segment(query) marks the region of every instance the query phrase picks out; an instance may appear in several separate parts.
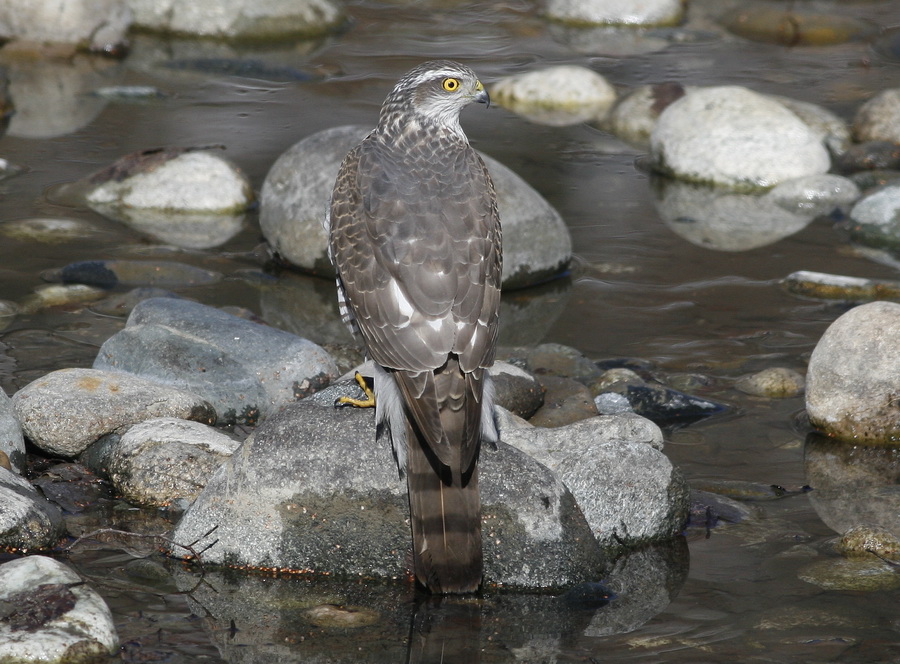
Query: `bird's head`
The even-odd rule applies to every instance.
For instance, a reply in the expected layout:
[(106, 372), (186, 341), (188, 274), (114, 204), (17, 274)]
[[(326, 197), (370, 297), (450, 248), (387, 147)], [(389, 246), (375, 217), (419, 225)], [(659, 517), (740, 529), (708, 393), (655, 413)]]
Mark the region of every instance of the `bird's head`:
[(399, 81), (386, 99), (382, 108), (382, 121), (399, 113), (406, 115), (412, 114), (420, 122), (434, 123), (461, 133), (459, 126), (459, 113), (464, 107), (473, 102), (489, 104), (490, 100), (488, 93), (473, 71), (464, 65), (448, 60), (425, 62), (410, 71)]

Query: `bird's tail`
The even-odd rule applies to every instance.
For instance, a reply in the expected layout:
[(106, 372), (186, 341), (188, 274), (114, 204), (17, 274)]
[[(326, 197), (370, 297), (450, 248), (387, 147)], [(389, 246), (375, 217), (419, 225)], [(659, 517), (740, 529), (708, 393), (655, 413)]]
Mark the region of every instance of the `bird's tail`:
[(482, 552), (480, 499), (477, 464), (473, 463), (470, 471), (466, 474), (452, 473), (448, 467), (441, 464), (419, 437), (412, 426), (407, 426), (408, 451), (407, 474), (413, 547), (413, 561), (415, 574), (420, 583), (432, 592), (440, 594), (475, 592), (482, 580)]

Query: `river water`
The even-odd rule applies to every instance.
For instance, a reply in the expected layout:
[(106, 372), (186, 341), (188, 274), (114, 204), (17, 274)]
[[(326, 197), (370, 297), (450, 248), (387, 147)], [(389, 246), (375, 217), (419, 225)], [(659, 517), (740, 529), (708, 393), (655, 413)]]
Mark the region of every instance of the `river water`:
[[(129, 57), (121, 63), (79, 57), (71, 64), (14, 61), (9, 67), (19, 112), (0, 144), (0, 156), (27, 170), (0, 183), (0, 223), (39, 217), (82, 221), (89, 230), (63, 242), (45, 243), (5, 237), (0, 242), (0, 299), (22, 303), (42, 284), (42, 272), (79, 260), (127, 258), (178, 260), (223, 272), (229, 278), (216, 285), (181, 289), (184, 294), (215, 306), (240, 306), (260, 314), (271, 308), (257, 283), (242, 276), (256, 267), (248, 255), (262, 239), (252, 216), (235, 236), (213, 249), (172, 253), (141, 234), (55, 196), (59, 185), (82, 178), (127, 153), (163, 145), (222, 145), (258, 189), (277, 156), (299, 139), (332, 125), (374, 122), (381, 102), (395, 80), (416, 63), (438, 57), (456, 58), (473, 67), (487, 84), (503, 76), (552, 64), (580, 64), (596, 70), (623, 92), (640, 84), (672, 81), (685, 85), (736, 84), (821, 105), (849, 121), (859, 105), (881, 89), (900, 86), (900, 64), (869, 40), (791, 47), (731, 37), (714, 19), (727, 3), (696, 1), (682, 30), (654, 35), (669, 42), (665, 48), (637, 54), (622, 53), (602, 39), (588, 48), (539, 16), (530, 2), (352, 3), (347, 31), (319, 41), (239, 48), (138, 36)], [(813, 493), (751, 504), (757, 516), (745, 523), (689, 531), (686, 548), (660, 555), (673, 566), (661, 576), (664, 601), (641, 603), (640, 589), (618, 587), (610, 606), (655, 606), (637, 618), (605, 621), (602, 614), (559, 611), (556, 599), (489, 592), (484, 604), (446, 603), (446, 613), (429, 616), (404, 587), (373, 587), (298, 579), (199, 577), (183, 570), (157, 583), (134, 571), (134, 556), (101, 547), (72, 558), (111, 604), (125, 644), (124, 661), (398, 661), (461, 661), (473, 661), (474, 652), (445, 650), (445, 660), (417, 651), (417, 635), (444, 632), (440, 644), (478, 643), (482, 661), (571, 662), (631, 661), (646, 662), (900, 662), (900, 598), (896, 584), (870, 591), (827, 588), (804, 580), (807, 566), (837, 558), (828, 547), (837, 534), (817, 511)], [(668, 432), (666, 452), (691, 481), (737, 480), (794, 487), (809, 484), (811, 445), (803, 420), (803, 398), (772, 400), (747, 396), (732, 388), (736, 377), (772, 366), (801, 370), (822, 333), (849, 305), (800, 299), (784, 291), (778, 281), (797, 269), (896, 280), (897, 261), (852, 247), (830, 219), (822, 218), (763, 246), (733, 246), (665, 221), (655, 182), (639, 165), (644, 149), (623, 143), (590, 124), (542, 127), (495, 106), (466, 110), (462, 121), (473, 145), (514, 169), (555, 206), (571, 230), (576, 257), (572, 275), (537, 289), (506, 293), (505, 304), (531, 318), (521, 329), (503, 328), (505, 343), (557, 342), (577, 348), (592, 358), (637, 357), (666, 377), (693, 376), (692, 390), (733, 406), (729, 414)], [(122, 326), (123, 320), (70, 304), (17, 316), (0, 333), (0, 384), (10, 394), (49, 370), (91, 364), (100, 343)], [(865, 19), (882, 29), (900, 24), (900, 1), (757, 4), (757, 8), (794, 7)], [(375, 627), (335, 628), (291, 612), (302, 604), (378, 607)], [(110, 101), (89, 93), (109, 85), (156, 86), (160, 98)], [(281, 608), (242, 608), (247, 597), (267, 597)], [(240, 73), (216, 63), (224, 58), (256, 62)], [(289, 276), (316, 291), (327, 287), (321, 279)], [(119, 508), (118, 521), (136, 513), (155, 521), (158, 515)], [(291, 600), (311, 591), (318, 601)]]

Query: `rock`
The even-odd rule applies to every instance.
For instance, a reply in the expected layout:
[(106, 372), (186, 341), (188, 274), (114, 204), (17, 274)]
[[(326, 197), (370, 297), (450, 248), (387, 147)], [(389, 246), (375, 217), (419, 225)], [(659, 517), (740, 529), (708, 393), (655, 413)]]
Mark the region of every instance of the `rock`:
[(510, 427), (507, 419), (500, 417), (500, 439), (528, 454), (555, 472), (572, 492), (600, 545), (608, 551), (669, 539), (680, 533), (687, 521), (690, 507), (689, 490), (680, 472), (662, 452), (662, 432), (652, 422), (634, 413), (612, 416), (599, 416), (554, 429)]
[[(400, 478), (388, 444), (376, 444), (373, 414), (362, 409), (336, 409), (304, 401), (289, 405), (266, 421), (213, 477), (179, 523), (172, 538), (177, 542), (190, 542), (200, 538), (199, 547), (218, 541), (202, 555), (205, 563), (312, 571), (331, 574), (385, 578), (406, 578), (410, 539), (406, 482)], [(501, 443), (497, 452), (483, 448), (479, 464), (483, 522), (485, 581), (524, 588), (559, 587), (597, 578), (606, 563), (570, 492), (544, 467), (512, 447)]]
[(883, 141), (900, 142), (900, 88), (889, 88), (880, 91), (859, 108), (852, 122), (852, 131), (853, 137), (857, 142), (874, 141), (878, 140)]
[(240, 38), (258, 40), (320, 35), (336, 28), (345, 19), (339, 6), (329, 0), (273, 0), (263, 3), (253, 0), (222, 0), (185, 2), (181, 0), (127, 0), (133, 11), (135, 25), (145, 29), (159, 32), (230, 39)]
[(50, 284), (36, 288), (34, 293), (23, 300), (20, 306), (21, 312), (29, 314), (53, 307), (89, 303), (102, 299), (108, 294), (106, 290), (82, 284), (67, 284), (63, 285)]
[(121, 435), (116, 443), (107, 448), (109, 478), (117, 492), (130, 502), (140, 505), (165, 506), (179, 499), (193, 501), (219, 466), (238, 448), (239, 442), (201, 423), (171, 418), (156, 418), (137, 424)]
[(596, 416), (598, 412), (589, 389), (581, 383), (573, 379), (557, 376), (543, 375), (539, 379), (544, 391), (544, 405), (529, 419), (532, 425), (542, 427), (558, 427)]
[(674, 26), (680, 22), (684, 13), (684, 5), (678, 0), (547, 0), (545, 7), (545, 13), (549, 18), (571, 24), (600, 25), (623, 25), (643, 27), (664, 26)]
[(13, 405), (26, 437), (44, 452), (65, 457), (74, 457), (103, 435), (119, 431), (128, 426), (153, 417), (176, 417), (212, 423), (216, 419), (211, 405), (194, 394), (129, 374), (91, 369), (62, 369), (46, 375), (28, 384), (13, 396)]
[(494, 383), (495, 397), (495, 403), (505, 408), (521, 418), (528, 419), (544, 404), (544, 389), (539, 381), (530, 373), (514, 365), (504, 362), (496, 361), (489, 371)]
[(133, 153), (122, 158), (107, 168), (91, 176), (90, 183), (95, 186), (87, 195), (88, 204), (99, 211), (111, 208), (146, 209), (168, 212), (230, 214), (243, 212), (253, 200), (252, 187), (246, 176), (230, 161), (213, 152), (181, 148), (169, 148)]
[(127, 34), (133, 17), (126, 0), (5, 0), (0, 7), (0, 40), (15, 39), (38, 43), (62, 43), (107, 53), (115, 53), (127, 43)]
[(5, 454), (13, 470), (20, 474), (24, 472), (26, 465), (24, 440), (21, 426), (15, 414), (12, 401), (2, 388), (0, 388), (0, 451)]
[(773, 94), (771, 98), (784, 106), (796, 115), (813, 130), (821, 134), (824, 144), (833, 156), (843, 155), (852, 145), (851, 131), (845, 120), (841, 117), (821, 106), (791, 98)]
[(49, 281), (57, 281), (68, 284), (78, 283), (110, 289), (122, 286), (149, 286), (161, 288), (176, 288), (215, 284), (223, 278), (223, 274), (186, 264), (172, 261), (98, 260), (96, 261), (81, 261), (69, 264), (60, 269), (44, 273), (44, 278)]
[(839, 317), (825, 332), (812, 353), (807, 374), (806, 406), (811, 424), (828, 435), (859, 443), (886, 443), (900, 441), (900, 407), (897, 396), (897, 378), (900, 374), (900, 304), (880, 301), (858, 306)]
[(755, 396), (773, 398), (790, 398), (802, 394), (805, 384), (804, 376), (793, 370), (781, 367), (774, 367), (752, 374), (740, 377), (735, 383), (735, 387), (742, 392)]
[(603, 393), (594, 397), (594, 403), (596, 408), (600, 415), (613, 415), (634, 412), (628, 400), (625, 396), (614, 393)]
[(900, 165), (900, 144), (892, 141), (866, 141), (849, 147), (835, 162), (835, 170), (842, 173), (854, 174), (861, 171), (896, 170)]
[(654, 85), (644, 85), (634, 89), (616, 103), (601, 123), (604, 128), (623, 140), (641, 146), (649, 145), (650, 137), (659, 116), (666, 107), (686, 94), (691, 88), (686, 88), (677, 83), (665, 83)]
[(843, 534), (838, 544), (838, 551), (846, 557), (868, 557), (874, 554), (886, 558), (894, 560), (900, 564), (900, 538), (884, 528), (860, 525), (850, 529)]
[(891, 183), (866, 193), (853, 207), (850, 212), (849, 234), (853, 240), (872, 247), (894, 250), (900, 249), (900, 183)]
[(337, 365), (320, 346), (284, 331), (240, 318), (211, 307), (186, 300), (167, 298), (153, 298), (140, 303), (133, 309), (125, 328), (103, 343), (93, 368), (127, 372), (193, 392), (208, 400), (215, 409), (220, 423), (253, 423), (287, 403), (304, 397), (325, 386), (338, 375)]
[[(266, 177), (260, 196), (260, 224), (263, 234), (275, 252), (296, 267), (332, 278), (334, 270), (327, 256), (327, 238), (323, 223), (326, 208), (340, 164), (347, 153), (367, 135), (371, 128), (355, 125), (331, 128), (305, 138), (290, 148), (276, 160)], [(535, 190), (502, 164), (482, 154), (495, 184), (504, 236), (503, 286), (508, 289), (528, 286), (558, 275), (567, 268), (571, 257), (571, 239), (563, 219)]]
[(0, 225), (0, 233), (12, 239), (24, 242), (34, 242), (51, 245), (67, 242), (78, 239), (86, 240), (92, 237), (97, 231), (93, 226), (83, 221), (68, 219), (39, 217), (7, 221)]
[(0, 564), (0, 605), (4, 605), (4, 618), (0, 623), (0, 649), (5, 662), (39, 662), (49, 664), (101, 661), (117, 653), (119, 643), (113, 618), (109, 608), (100, 595), (84, 582), (80, 576), (62, 562), (43, 556), (30, 556)]
[(602, 118), (617, 99), (615, 90), (603, 76), (588, 68), (572, 65), (561, 65), (507, 77), (495, 83), (491, 88), (492, 101), (535, 122), (556, 126), (564, 126)]
[(869, 559), (827, 559), (816, 562), (801, 570), (798, 575), (801, 580), (824, 589), (836, 591), (871, 592), (896, 591), (900, 586), (900, 574), (894, 569), (871, 555)]
[[(0, 547), (25, 552), (35, 549), (52, 549), (64, 534), (64, 525), (62, 515), (58, 508), (50, 503), (37, 492), (28, 481), (7, 469), (0, 467), (0, 512)], [(1, 584), (0, 593), (5, 589)]]
[(499, 355), (503, 357), (510, 357), (522, 362), (526, 368), (534, 374), (555, 376), (573, 379), (587, 385), (598, 379), (602, 372), (593, 362), (577, 349), (562, 344), (550, 343), (543, 343), (533, 347), (521, 348), (499, 348)]
[(782, 281), (782, 285), (787, 291), (800, 296), (822, 299), (832, 299), (852, 301), (881, 300), (900, 299), (900, 281), (874, 280), (848, 276), (806, 271), (798, 271), (789, 275)]
[(859, 187), (852, 181), (847, 178), (830, 174), (805, 177), (784, 181), (766, 192), (763, 197), (789, 212), (812, 217), (829, 216), (837, 211), (844, 212), (849, 211), (851, 205), (857, 201), (861, 194)]
[(826, 173), (830, 167), (830, 158), (823, 142), (823, 135), (806, 124), (794, 113), (773, 99), (738, 86), (721, 86), (696, 90), (669, 105), (660, 116), (651, 136), (651, 161), (660, 172), (687, 181), (724, 186), (740, 190), (752, 190), (768, 188), (789, 179)]

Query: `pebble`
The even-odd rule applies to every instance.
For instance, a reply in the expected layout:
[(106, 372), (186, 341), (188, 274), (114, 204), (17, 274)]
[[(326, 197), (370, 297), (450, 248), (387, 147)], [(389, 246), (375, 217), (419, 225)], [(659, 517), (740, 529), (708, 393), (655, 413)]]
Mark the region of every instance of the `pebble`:
[(106, 289), (110, 289), (122, 286), (147, 286), (161, 288), (193, 287), (218, 283), (224, 277), (221, 273), (174, 261), (102, 260), (74, 262), (60, 269), (46, 272), (41, 276), (48, 281), (57, 281), (68, 284), (79, 283)]
[(36, 288), (33, 294), (24, 298), (20, 305), (20, 313), (31, 314), (48, 308), (76, 305), (94, 302), (104, 298), (107, 294), (107, 290), (83, 284), (51, 284)]
[(547, 16), (554, 20), (577, 25), (621, 25), (638, 27), (675, 26), (681, 21), (684, 14), (684, 4), (678, 0), (547, 0), (544, 9)]
[(878, 32), (878, 27), (866, 21), (846, 16), (810, 11), (792, 6), (785, 8), (778, 6), (767, 7), (758, 3), (729, 12), (721, 19), (724, 26), (733, 33), (741, 37), (755, 41), (793, 47), (802, 46), (828, 46), (853, 41), (868, 39)]
[(265, 40), (318, 36), (334, 30), (345, 20), (341, 6), (329, 0), (270, 0), (263, 4), (255, 0), (236, 0), (225, 3), (215, 0), (195, 0), (187, 5), (173, 0), (128, 0), (134, 15), (134, 24), (144, 29), (157, 32), (228, 39)]
[(652, 133), (650, 143), (651, 159), (656, 169), (671, 176), (693, 182), (719, 185), (741, 190), (765, 189), (789, 179), (826, 173), (832, 164), (821, 133), (808, 126), (797, 115), (775, 100), (739, 86), (723, 86), (698, 89), (672, 103), (661, 114)]
[(642, 147), (649, 146), (650, 138), (659, 116), (666, 107), (694, 88), (687, 88), (675, 83), (664, 83), (660, 84), (639, 86), (618, 101), (602, 121), (602, 127), (623, 140)]
[(103, 661), (117, 653), (119, 641), (111, 611), (100, 595), (75, 572), (63, 563), (45, 556), (29, 556), (0, 564), (0, 604), (3, 608), (4, 616), (0, 623), (0, 652), (6, 662), (39, 662), (43, 664), (65, 664)]
[(900, 442), (900, 410), (897, 406), (897, 378), (900, 374), (900, 303), (879, 301), (861, 305), (845, 313), (830, 325), (817, 344), (810, 358), (807, 376), (806, 405), (811, 425), (830, 435), (848, 441), (874, 443)]
[(889, 141), (895, 143), (900, 142), (900, 88), (888, 88), (882, 90), (866, 102), (857, 110), (852, 123), (852, 132), (854, 140), (861, 143), (868, 141)]
[(125, 372), (196, 394), (210, 403), (215, 410), (220, 425), (232, 423), (253, 424), (285, 404), (302, 398), (326, 386), (339, 375), (337, 366), (325, 350), (310, 341), (284, 331), (229, 314), (215, 308), (187, 300), (170, 298), (154, 298), (140, 302), (135, 306), (124, 329), (111, 337), (103, 344), (94, 363), (94, 369)]
[(123, 372), (102, 371), (94, 369), (62, 369), (50, 373), (30, 383), (16, 393), (12, 398), (16, 415), (28, 440), (47, 454), (69, 458), (77, 456), (100, 437), (153, 417), (177, 417), (210, 423), (215, 421), (215, 414), (209, 403), (191, 393)]
[(786, 398), (795, 397), (803, 393), (805, 382), (803, 375), (796, 371), (781, 367), (772, 367), (759, 372), (738, 378), (735, 383), (735, 387), (742, 392), (755, 396), (771, 398)]
[(538, 378), (544, 391), (544, 402), (542, 406), (529, 420), (532, 425), (540, 427), (558, 427), (581, 420), (597, 416), (598, 411), (590, 391), (585, 385), (573, 379), (559, 376), (543, 375)]
[[(25, 552), (36, 549), (50, 549), (57, 545), (64, 533), (64, 525), (62, 515), (58, 508), (41, 496), (29, 482), (17, 474), (5, 468), (0, 468), (0, 503), (3, 507), (0, 511), (0, 547), (11, 550)], [(0, 583), (0, 594), (5, 589)]]
[(492, 101), (537, 123), (555, 126), (565, 126), (602, 118), (616, 101), (616, 90), (603, 76), (588, 68), (574, 65), (562, 65), (531, 71), (504, 78), (496, 82), (491, 88)]
[(153, 418), (132, 426), (113, 443), (105, 446), (104, 454), (107, 458), (108, 476), (116, 491), (132, 504), (152, 506), (166, 506), (179, 499), (190, 502), (195, 499), (215, 471), (238, 448), (239, 442), (205, 424), (174, 418)]
[(824, 589), (833, 591), (872, 592), (894, 591), (900, 588), (900, 574), (882, 561), (875, 559), (830, 559), (818, 561), (801, 570), (798, 576), (801, 580)]
[(113, 53), (124, 47), (127, 42), (127, 33), (131, 25), (131, 12), (125, 0), (94, 0), (87, 6), (83, 0), (5, 0), (0, 6), (0, 35), (4, 40), (13, 39), (36, 43), (63, 43), (81, 46), (86, 44), (91, 51)]
[(850, 147), (835, 161), (835, 170), (844, 173), (852, 173), (862, 171), (891, 169), (896, 170), (900, 165), (900, 144), (892, 141), (878, 140), (856, 144)]
[(92, 236), (97, 231), (90, 225), (78, 220), (50, 218), (30, 218), (0, 223), (0, 233), (11, 239), (26, 242), (37, 242), (45, 244), (57, 244)]
[[(260, 195), (260, 226), (264, 236), (275, 252), (288, 262), (306, 271), (333, 278), (334, 270), (327, 256), (327, 235), (323, 225), (326, 206), (329, 200), (340, 163), (349, 151), (367, 135), (371, 128), (357, 125), (335, 127), (311, 135), (292, 146), (277, 159), (266, 176)], [(503, 288), (518, 288), (543, 282), (567, 270), (572, 254), (571, 237), (563, 219), (551, 205), (521, 178), (500, 163), (482, 154), (494, 181), (503, 228), (504, 257), (503, 266)]]

